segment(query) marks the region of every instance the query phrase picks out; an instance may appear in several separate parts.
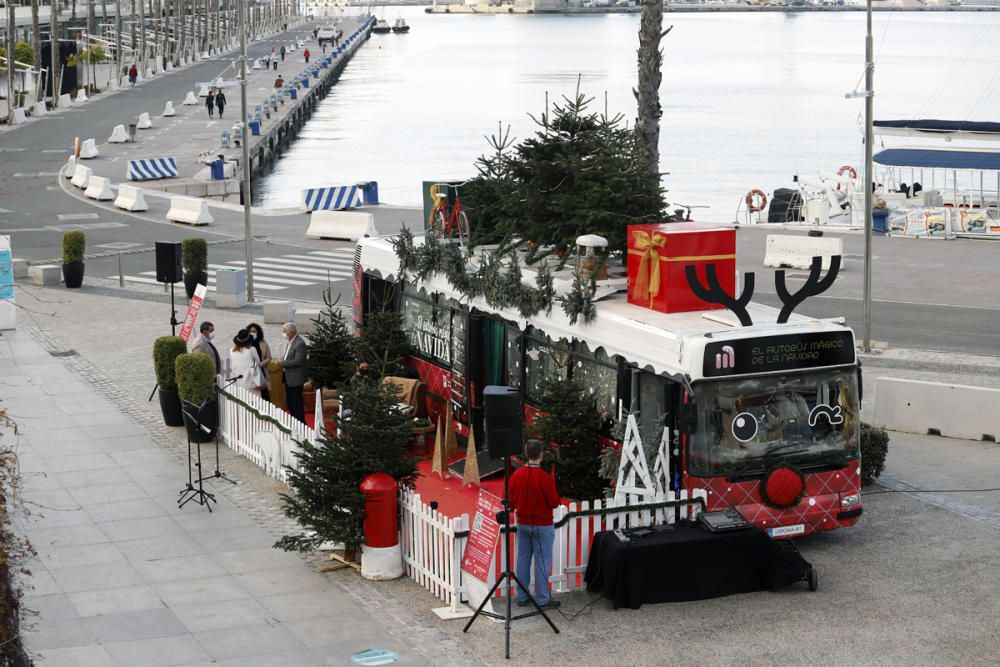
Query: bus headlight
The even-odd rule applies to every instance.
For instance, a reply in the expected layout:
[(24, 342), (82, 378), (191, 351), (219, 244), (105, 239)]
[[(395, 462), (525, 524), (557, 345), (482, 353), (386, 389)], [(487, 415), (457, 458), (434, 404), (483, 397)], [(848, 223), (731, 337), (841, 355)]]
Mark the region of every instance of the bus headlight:
[(861, 503), (861, 497), (860, 493), (844, 495), (841, 498), (841, 504), (844, 508), (853, 506)]

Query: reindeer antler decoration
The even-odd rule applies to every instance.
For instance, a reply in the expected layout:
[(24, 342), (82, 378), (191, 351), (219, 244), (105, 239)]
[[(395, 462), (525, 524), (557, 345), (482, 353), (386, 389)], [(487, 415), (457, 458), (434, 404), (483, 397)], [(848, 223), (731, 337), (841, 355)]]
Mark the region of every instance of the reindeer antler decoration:
[(841, 264), (841, 255), (832, 255), (830, 261), (830, 268), (826, 275), (821, 280), (822, 257), (816, 256), (812, 258), (809, 275), (804, 285), (793, 294), (788, 293), (785, 283), (785, 270), (779, 270), (775, 272), (775, 286), (777, 294), (783, 303), (783, 307), (778, 316), (777, 323), (786, 323), (795, 308), (807, 298), (818, 295), (827, 290), (833, 283), (839, 271)]
[(709, 303), (716, 303), (724, 306), (737, 315), (742, 326), (751, 326), (753, 322), (746, 308), (753, 294), (755, 283), (755, 277), (753, 273), (744, 274), (744, 290), (738, 299), (731, 296), (719, 285), (715, 264), (708, 264), (705, 269), (708, 287), (704, 287), (700, 282), (695, 265), (686, 265), (685, 270), (686, 279), (693, 293), (699, 298)]

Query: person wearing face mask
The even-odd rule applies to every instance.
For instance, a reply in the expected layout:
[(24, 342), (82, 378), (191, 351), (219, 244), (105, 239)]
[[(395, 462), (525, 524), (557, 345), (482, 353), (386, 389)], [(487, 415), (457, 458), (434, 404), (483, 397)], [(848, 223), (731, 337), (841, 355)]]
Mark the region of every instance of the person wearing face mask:
[(199, 328), (199, 334), (194, 340), (191, 347), (191, 352), (198, 352), (206, 354), (213, 359), (215, 374), (218, 375), (221, 370), (221, 359), (217, 349), (212, 342), (214, 335), (214, 327), (213, 323), (206, 321), (201, 324)]
[(264, 380), (263, 374), (259, 372), (260, 360), (256, 351), (252, 344), (252, 340), (246, 329), (239, 331), (233, 340), (233, 347), (230, 352), (231, 371), (236, 379), (236, 386), (242, 387), (252, 393), (260, 395)]
[(261, 391), (261, 396), (266, 400), (270, 401), (269, 391), (270, 387), (269, 373), (267, 371), (272, 358), (271, 352), (268, 344), (264, 339), (263, 331), (259, 324), (251, 323), (246, 328), (253, 342), (252, 345), (257, 352), (260, 362), (260, 367), (265, 371), (265, 377), (268, 381)]

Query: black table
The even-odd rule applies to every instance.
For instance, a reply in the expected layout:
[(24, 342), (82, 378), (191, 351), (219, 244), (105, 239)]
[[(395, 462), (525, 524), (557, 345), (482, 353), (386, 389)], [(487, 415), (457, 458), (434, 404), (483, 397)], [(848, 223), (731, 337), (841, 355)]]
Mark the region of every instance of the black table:
[(644, 603), (695, 600), (769, 589), (804, 580), (812, 568), (801, 556), (791, 543), (772, 542), (765, 531), (757, 528), (721, 533), (710, 533), (695, 525), (681, 522), (672, 532), (655, 533), (624, 543), (610, 530), (594, 534), (585, 579), (589, 590), (598, 591), (614, 601), (614, 607), (638, 608)]

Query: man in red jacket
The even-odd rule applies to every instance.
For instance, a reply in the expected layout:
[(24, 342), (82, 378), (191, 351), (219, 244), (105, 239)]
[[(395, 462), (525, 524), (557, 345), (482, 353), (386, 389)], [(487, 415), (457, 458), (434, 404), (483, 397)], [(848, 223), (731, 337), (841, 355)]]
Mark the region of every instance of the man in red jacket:
[[(540, 607), (553, 609), (561, 606), (558, 601), (551, 599), (548, 583), (551, 566), (554, 535), (552, 510), (561, 504), (553, 476), (540, 468), (544, 447), (540, 440), (529, 440), (524, 447), (528, 462), (511, 476), (509, 484), (509, 498), (517, 519), (517, 546), (516, 569), (517, 578), (525, 587), (529, 586), (532, 561), (535, 567), (535, 599)], [(519, 606), (529, 605), (528, 591), (519, 587), (517, 593)]]

